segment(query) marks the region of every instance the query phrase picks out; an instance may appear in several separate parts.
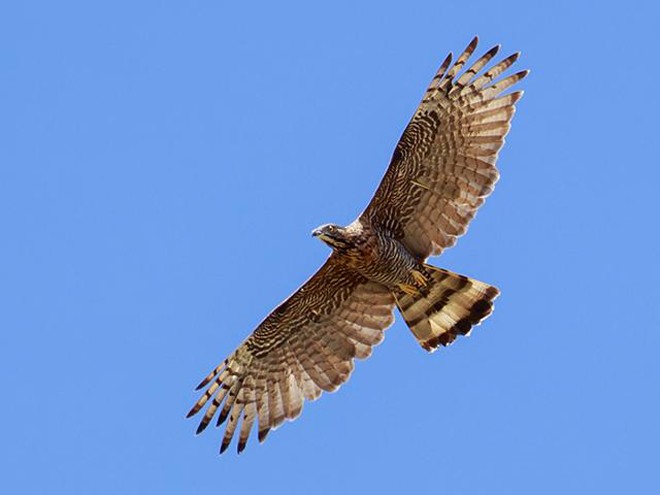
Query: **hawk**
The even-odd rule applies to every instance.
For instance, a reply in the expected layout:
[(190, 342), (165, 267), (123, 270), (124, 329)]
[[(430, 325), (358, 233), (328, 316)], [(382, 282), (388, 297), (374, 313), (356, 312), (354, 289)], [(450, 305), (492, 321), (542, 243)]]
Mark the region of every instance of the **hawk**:
[(469, 222), (490, 193), (499, 177), (495, 164), (522, 91), (501, 94), (526, 76), (526, 70), (498, 79), (520, 57), (518, 52), (482, 71), (500, 50), (496, 45), (463, 71), (479, 40), (476, 36), (452, 65), (451, 52), (440, 67), (396, 147), (389, 166), (370, 204), (354, 222), (345, 227), (327, 223), (311, 233), (333, 249), (328, 259), (314, 275), (261, 322), (253, 333), (226, 359), (204, 378), (196, 390), (206, 389), (188, 414), (189, 418), (206, 408), (196, 433), (201, 433), (218, 413), (217, 426), (227, 422), (219, 453), (224, 452), (238, 430), (238, 452), (243, 452), (254, 423), (258, 422), (258, 438), (261, 443), (273, 428), (300, 415), (305, 400), (314, 401), (324, 392), (334, 391), (350, 377), (356, 359), (367, 358), (393, 322), (395, 306), (422, 347), (429, 352), (448, 345), (490, 315), (499, 290), (493, 286), (425, 263), (428, 257), (440, 254), (466, 232)]

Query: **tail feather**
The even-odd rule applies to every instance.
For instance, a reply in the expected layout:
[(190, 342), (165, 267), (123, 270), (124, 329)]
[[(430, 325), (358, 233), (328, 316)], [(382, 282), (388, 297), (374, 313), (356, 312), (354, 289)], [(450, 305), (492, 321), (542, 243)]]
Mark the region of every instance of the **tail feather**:
[(404, 319), (420, 344), (426, 350), (433, 353), (440, 345), (446, 346), (452, 343), (458, 335), (468, 335), (471, 329), (491, 314), (493, 310), (493, 301), (499, 294), (499, 290), (494, 286), (445, 270), (428, 265), (424, 265), (430, 277), (428, 285), (415, 294), (401, 292), (395, 294), (397, 305)]

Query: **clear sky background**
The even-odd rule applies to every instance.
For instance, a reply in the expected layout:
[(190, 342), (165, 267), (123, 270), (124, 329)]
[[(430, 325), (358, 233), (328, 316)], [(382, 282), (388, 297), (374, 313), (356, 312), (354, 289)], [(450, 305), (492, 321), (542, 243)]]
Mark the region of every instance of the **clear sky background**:
[[(575, 493), (659, 493), (660, 395), (659, 214), (657, 9), (648, 2), (353, 2), (77, 2), (13, 1), (0, 8), (0, 385), (2, 390), (0, 468), (3, 493), (315, 493)], [(196, 423), (183, 417), (196, 398), (192, 387), (325, 260), (329, 249), (309, 236), (311, 229), (324, 222), (348, 223), (363, 209), (383, 174), (399, 136), (445, 53), (461, 50), (475, 33), (481, 36), (480, 53), (500, 42), (503, 54), (522, 50), (519, 68), (533, 69), (500, 160), (501, 180), (464, 239), (434, 263), (500, 286), (502, 293), (493, 316), (470, 337), (428, 356), (400, 320), (341, 390), (306, 406), (302, 417), (272, 433), (262, 446), (251, 440), (244, 454), (217, 455), (221, 432), (212, 429), (195, 438)]]

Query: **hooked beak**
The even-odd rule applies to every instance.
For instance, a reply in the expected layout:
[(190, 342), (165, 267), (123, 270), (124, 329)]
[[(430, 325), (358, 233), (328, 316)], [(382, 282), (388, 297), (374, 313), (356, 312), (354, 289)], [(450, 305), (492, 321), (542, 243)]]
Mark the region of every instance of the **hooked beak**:
[(312, 237), (318, 238), (319, 239), (325, 243), (328, 244), (332, 245), (332, 240), (324, 230), (319, 228), (312, 231)]

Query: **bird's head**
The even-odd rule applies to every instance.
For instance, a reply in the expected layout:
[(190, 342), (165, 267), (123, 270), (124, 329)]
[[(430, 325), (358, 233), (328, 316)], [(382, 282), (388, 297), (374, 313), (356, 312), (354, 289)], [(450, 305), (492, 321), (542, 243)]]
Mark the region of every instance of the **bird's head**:
[(350, 233), (348, 232), (346, 228), (333, 224), (326, 224), (317, 228), (312, 231), (312, 236), (318, 238), (331, 247), (331, 248), (341, 250), (350, 248), (353, 244)]

